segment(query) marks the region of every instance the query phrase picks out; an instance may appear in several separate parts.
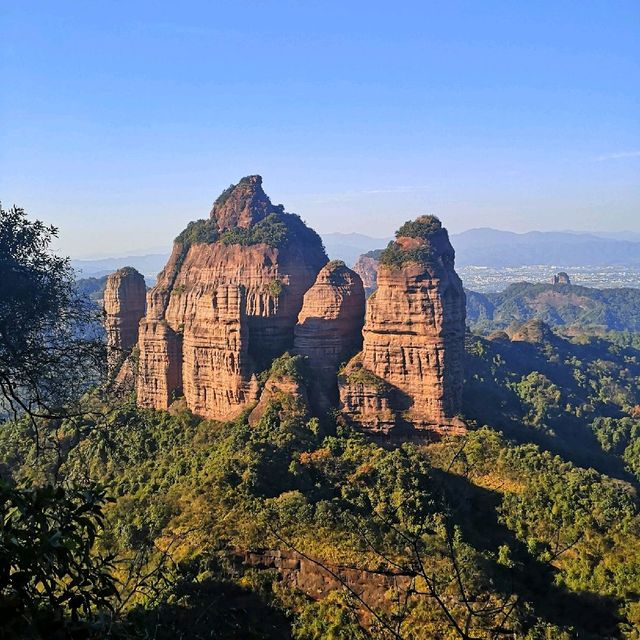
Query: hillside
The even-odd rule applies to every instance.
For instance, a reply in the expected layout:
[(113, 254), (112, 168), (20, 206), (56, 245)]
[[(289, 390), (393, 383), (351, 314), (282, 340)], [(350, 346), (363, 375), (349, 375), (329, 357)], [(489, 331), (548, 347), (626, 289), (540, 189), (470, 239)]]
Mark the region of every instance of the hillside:
[[(22, 482), (40, 478), (87, 479), (111, 485), (115, 501), (107, 506), (101, 549), (117, 558), (124, 607), (110, 624), (109, 638), (132, 638), (151, 633), (160, 640), (169, 640), (178, 634), (205, 639), (214, 627), (219, 638), (361, 639), (459, 637), (453, 626), (468, 624), (475, 638), (509, 637), (562, 639), (632, 638), (639, 620), (635, 593), (640, 579), (640, 516), (635, 492), (640, 469), (637, 377), (640, 373), (640, 354), (637, 343), (588, 338), (564, 340), (538, 322), (521, 327), (515, 339), (468, 337), (464, 416), (478, 427), (459, 438), (394, 445), (355, 433), (340, 421), (321, 424), (309, 418), (303, 402), (286, 394), (273, 397), (259, 421), (250, 426), (245, 416), (226, 424), (201, 420), (178, 408), (169, 413), (136, 409), (129, 403), (106, 404), (90, 399), (95, 422), (84, 430), (72, 419), (42, 434), (50, 442), (63, 435), (69, 446), (46, 448), (35, 463), (25, 421), (0, 431), (5, 476)], [(307, 380), (301, 361), (281, 359), (273, 366)], [(469, 597), (472, 614), (460, 600)], [(318, 601), (304, 592), (326, 596)]]
[(622, 331), (640, 331), (640, 289), (627, 288), (611, 289), (597, 289), (567, 284), (531, 283), (525, 282), (511, 285), (501, 292), (483, 294), (467, 290), (467, 315), (468, 323), (474, 330), (487, 332), (496, 329), (506, 328), (515, 323), (520, 323), (533, 318), (538, 318), (553, 326), (592, 328)]

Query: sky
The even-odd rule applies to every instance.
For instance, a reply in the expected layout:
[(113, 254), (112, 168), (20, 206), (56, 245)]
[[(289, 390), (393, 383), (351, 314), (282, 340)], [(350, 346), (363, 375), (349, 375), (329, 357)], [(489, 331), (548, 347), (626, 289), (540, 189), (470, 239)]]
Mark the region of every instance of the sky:
[(57, 250), (78, 258), (163, 251), (189, 220), (206, 217), (217, 194), (242, 176), (259, 173), (273, 202), (301, 215), (317, 232), (358, 232), (377, 237), (389, 236), (403, 221), (425, 212), (438, 215), (451, 232), (486, 226), (510, 230), (640, 230), (640, 2), (633, 0), (514, 2), (510, 0), (360, 2), (347, 0), (152, 2), (113, 0), (78, 2), (0, 2), (0, 198), (5, 208), (15, 203), (35, 217), (60, 227)]

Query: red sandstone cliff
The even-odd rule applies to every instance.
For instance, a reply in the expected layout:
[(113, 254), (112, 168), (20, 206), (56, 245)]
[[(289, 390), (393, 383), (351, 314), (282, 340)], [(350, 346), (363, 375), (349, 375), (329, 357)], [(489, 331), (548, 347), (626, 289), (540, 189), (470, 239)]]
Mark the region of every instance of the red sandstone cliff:
[(140, 339), (140, 373), (137, 392), (140, 406), (166, 408), (176, 394), (183, 390), (188, 407), (197, 414), (212, 419), (230, 419), (258, 399), (258, 387), (255, 374), (292, 346), (294, 329), (305, 293), (314, 282), (318, 272), (327, 261), (320, 238), (295, 215), (285, 213), (282, 206), (273, 206), (263, 190), (260, 176), (250, 176), (223, 193), (214, 205), (209, 219), (191, 223), (177, 239), (169, 262), (159, 275), (157, 285), (148, 293), (148, 309)]
[(381, 251), (372, 251), (360, 256), (354, 265), (353, 269), (360, 277), (363, 283), (363, 284), (367, 298), (377, 289), (377, 282), (378, 262)]
[(340, 381), (341, 399), (344, 411), (364, 427), (386, 431), (403, 424), (409, 424), (416, 428), (441, 430), (457, 426), (456, 415), (460, 408), (463, 377), (465, 318), (465, 297), (461, 281), (454, 269), (454, 252), (446, 231), (437, 219), (429, 216), (403, 226), (380, 258), (376, 292), (368, 299), (362, 353), (349, 363)]
[(362, 330), (365, 308), (365, 296), (361, 278), (341, 261), (331, 261), (319, 272), (315, 284), (305, 293), (303, 306), (298, 317), (298, 323), (295, 328), (294, 353), (307, 356), (312, 374), (310, 386), (310, 398), (312, 407), (316, 413), (322, 413), (338, 405), (337, 370), (339, 365), (359, 350), (362, 344)]
[(105, 325), (107, 337), (108, 361), (110, 369), (118, 366), (138, 341), (138, 327), (140, 320), (145, 314), (145, 306), (146, 288), (144, 278), (138, 271), (131, 267), (125, 267), (109, 275), (106, 282), (103, 298)]

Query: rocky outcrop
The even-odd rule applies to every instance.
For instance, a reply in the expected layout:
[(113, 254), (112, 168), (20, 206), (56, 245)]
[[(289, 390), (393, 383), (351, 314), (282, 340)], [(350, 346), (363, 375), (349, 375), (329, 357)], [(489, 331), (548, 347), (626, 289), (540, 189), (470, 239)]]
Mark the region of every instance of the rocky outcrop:
[(310, 392), (312, 407), (316, 413), (321, 414), (338, 404), (337, 372), (339, 365), (361, 349), (362, 341), (362, 330), (365, 308), (365, 297), (363, 285), (359, 276), (341, 261), (331, 261), (320, 271), (313, 286), (306, 292), (295, 330), (294, 345), (294, 353), (307, 357), (311, 371)]
[(369, 432), (386, 434), (391, 432), (399, 423), (396, 408), (398, 403), (394, 401), (393, 388), (387, 383), (369, 370), (363, 367), (362, 360), (362, 352), (354, 357), (340, 373), (338, 379), (340, 406), (343, 414), (347, 416), (353, 424), (362, 426)]
[(138, 327), (140, 320), (145, 314), (145, 306), (146, 288), (144, 278), (138, 271), (131, 267), (124, 267), (109, 275), (106, 281), (103, 299), (105, 326), (107, 337), (107, 349), (109, 369), (113, 370), (120, 365), (138, 341)]
[(377, 283), (378, 261), (382, 250), (374, 250), (360, 256), (354, 265), (353, 269), (361, 278), (365, 291), (367, 298), (377, 289)]
[(296, 415), (307, 418), (309, 401), (306, 387), (301, 379), (287, 375), (285, 376), (271, 375), (267, 381), (262, 392), (258, 403), (251, 412), (248, 419), (250, 426), (256, 426), (260, 421), (269, 407), (272, 406), (282, 413), (281, 417), (290, 419)]
[(278, 571), (285, 583), (301, 591), (316, 600), (321, 599), (333, 592), (346, 588), (358, 594), (361, 604), (372, 609), (393, 610), (394, 603), (397, 603), (399, 594), (406, 594), (414, 581), (413, 577), (393, 569), (373, 571), (350, 566), (316, 562), (294, 551), (276, 549), (246, 550), (237, 549), (231, 556), (241, 567), (261, 570), (268, 569)]
[(292, 347), (294, 330), (304, 297), (327, 260), (320, 238), (295, 215), (285, 213), (282, 205), (274, 206), (263, 191), (260, 176), (249, 176), (224, 192), (216, 201), (208, 219), (191, 223), (178, 237), (167, 265), (159, 275), (157, 285), (149, 292), (145, 331), (140, 340), (141, 370), (146, 372), (146, 379), (139, 378), (138, 399), (143, 406), (166, 408), (173, 394), (183, 388), (188, 407), (198, 415), (219, 420), (232, 418), (257, 400), (258, 390), (255, 374), (268, 366), (272, 359)]
[(555, 285), (570, 285), (571, 281), (569, 275), (565, 272), (560, 272), (555, 275), (551, 278), (551, 283)]
[(139, 336), (139, 353), (138, 374), (136, 382), (137, 402), (139, 406), (157, 409), (167, 409), (173, 400), (182, 393), (182, 343), (181, 336), (171, 329), (165, 321), (161, 319), (144, 318), (140, 323)]
[(184, 396), (188, 407), (197, 415), (210, 416), (223, 420), (235, 417), (238, 408), (256, 402), (258, 394), (258, 384), (248, 352), (249, 332), (246, 310), (245, 288), (236, 284), (222, 284), (212, 291), (202, 294), (195, 302), (195, 307), (186, 319), (183, 342), (183, 363), (182, 372)]
[(540, 343), (553, 341), (555, 336), (552, 330), (548, 325), (538, 318), (534, 318), (517, 326), (510, 328), (511, 336), (511, 340), (515, 342), (519, 342)]
[(222, 232), (228, 229), (239, 228), (247, 229), (265, 218), (270, 214), (283, 212), (282, 205), (276, 206), (272, 204), (262, 187), (262, 178), (258, 175), (253, 175), (241, 179), (237, 185), (232, 185), (217, 198), (209, 215), (210, 220), (214, 221), (218, 231)]
[(372, 380), (382, 380), (379, 394), (394, 417), (382, 421), (382, 430), (388, 431), (402, 426), (439, 431), (461, 428), (461, 423), (456, 417), (460, 409), (463, 378), (465, 319), (465, 296), (460, 279), (454, 269), (454, 252), (446, 231), (433, 216), (424, 216), (402, 226), (395, 239), (381, 255), (377, 279), (378, 289), (368, 300), (363, 336), (363, 350), (359, 357), (350, 363), (341, 378), (341, 398), (345, 412), (365, 428), (381, 429), (380, 408), (373, 400)]

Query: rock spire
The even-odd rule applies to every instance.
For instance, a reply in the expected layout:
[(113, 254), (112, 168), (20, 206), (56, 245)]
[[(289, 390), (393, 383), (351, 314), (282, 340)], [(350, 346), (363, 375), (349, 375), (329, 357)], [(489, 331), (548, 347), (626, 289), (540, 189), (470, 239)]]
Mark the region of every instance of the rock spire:
[(377, 290), (368, 298), (362, 352), (351, 361), (341, 377), (341, 399), (345, 412), (364, 427), (387, 432), (404, 425), (441, 431), (461, 426), (456, 416), (460, 410), (463, 375), (465, 321), (465, 296), (461, 281), (454, 269), (455, 254), (446, 231), (435, 216), (422, 216), (405, 224), (398, 230), (395, 240), (380, 254), (377, 278)]

